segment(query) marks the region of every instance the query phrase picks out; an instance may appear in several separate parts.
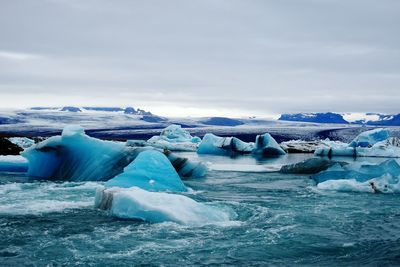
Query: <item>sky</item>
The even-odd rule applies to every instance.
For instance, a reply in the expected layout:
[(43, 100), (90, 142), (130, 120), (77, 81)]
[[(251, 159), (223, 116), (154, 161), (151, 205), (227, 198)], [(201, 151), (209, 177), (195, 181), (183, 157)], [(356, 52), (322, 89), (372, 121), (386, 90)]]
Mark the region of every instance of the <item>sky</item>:
[(282, 113), (305, 112), (363, 112), (400, 113), (400, 1), (396, 0), (258, 0), (148, 0), (144, 1), (126, 0), (0, 0), (0, 108), (18, 108), (34, 106), (128, 106), (139, 107), (164, 116), (207, 116), (220, 115), (237, 117), (248, 116), (267, 117)]

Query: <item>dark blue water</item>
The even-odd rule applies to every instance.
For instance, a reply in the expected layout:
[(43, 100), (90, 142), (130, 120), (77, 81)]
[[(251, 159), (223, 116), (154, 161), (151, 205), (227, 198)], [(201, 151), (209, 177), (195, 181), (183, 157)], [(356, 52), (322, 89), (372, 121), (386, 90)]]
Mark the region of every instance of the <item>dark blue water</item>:
[[(102, 184), (97, 182), (78, 183), (26, 182), (24, 175), (0, 174), (0, 266), (11, 266), (82, 265), (86, 266), (155, 265), (175, 266), (184, 265), (194, 266), (209, 265), (312, 265), (325, 266), (396, 265), (400, 264), (400, 213), (399, 196), (394, 194), (347, 193), (317, 190), (308, 176), (224, 171), (210, 171), (206, 178), (184, 182), (195, 191), (188, 195), (198, 201), (230, 207), (237, 215), (227, 224), (192, 227), (170, 223), (153, 224), (139, 221), (124, 220), (109, 217), (106, 212), (93, 209), (94, 191)], [(251, 158), (239, 158), (235, 159), (203, 156), (201, 160), (217, 164), (229, 170), (230, 166), (271, 165), (300, 160), (306, 155), (293, 155), (277, 161), (269, 160), (258, 162)]]

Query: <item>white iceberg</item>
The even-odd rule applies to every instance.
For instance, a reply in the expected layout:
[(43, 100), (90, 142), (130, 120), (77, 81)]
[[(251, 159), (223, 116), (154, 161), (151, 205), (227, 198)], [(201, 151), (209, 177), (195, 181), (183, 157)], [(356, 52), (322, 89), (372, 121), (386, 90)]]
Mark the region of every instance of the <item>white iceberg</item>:
[(123, 188), (98, 189), (96, 195), (95, 206), (102, 209), (109, 211), (111, 215), (120, 218), (141, 220), (156, 223), (169, 221), (187, 225), (200, 226), (198, 225), (225, 223), (230, 220), (231, 213), (220, 208), (198, 202), (188, 197), (181, 195), (162, 192), (150, 192), (137, 187), (127, 189)]
[(198, 145), (201, 141), (200, 137), (195, 136), (195, 137), (191, 136), (189, 132), (181, 128), (181, 126), (173, 124), (161, 131), (160, 136), (154, 136), (147, 140), (147, 144), (154, 147), (162, 149), (167, 149), (173, 151), (196, 151)]
[(166, 156), (161, 152), (154, 150), (147, 150), (139, 154), (135, 160), (126, 167), (123, 172), (107, 182), (106, 185), (107, 188), (114, 187), (120, 187), (124, 188), (137, 187), (150, 191), (160, 191), (183, 192), (187, 191), (178, 174)]

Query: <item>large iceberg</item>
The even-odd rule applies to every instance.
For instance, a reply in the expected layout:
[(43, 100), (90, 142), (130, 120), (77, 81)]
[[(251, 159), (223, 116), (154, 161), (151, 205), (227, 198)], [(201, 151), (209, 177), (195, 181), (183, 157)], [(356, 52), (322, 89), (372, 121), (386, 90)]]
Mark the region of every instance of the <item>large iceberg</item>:
[(95, 206), (102, 209), (109, 211), (111, 215), (120, 218), (141, 220), (156, 223), (168, 221), (189, 225), (199, 225), (220, 223), (229, 222), (231, 213), (207, 204), (200, 203), (183, 195), (173, 194), (162, 192), (150, 192), (137, 187), (127, 189), (123, 188), (112, 188), (103, 190), (99, 189), (96, 194)]
[(197, 153), (200, 154), (207, 154), (224, 155), (247, 154), (251, 153), (254, 148), (254, 143), (246, 143), (235, 137), (220, 137), (210, 133), (207, 133), (204, 137), (198, 148)]
[(371, 147), (378, 142), (383, 141), (389, 138), (390, 134), (388, 129), (387, 129), (380, 128), (372, 130), (363, 132), (356, 137), (349, 145), (349, 146), (354, 147)]
[(353, 163), (341, 166), (338, 164), (331, 167), (324, 171), (312, 176), (312, 177), (316, 182), (319, 189), (327, 190), (344, 191), (370, 192), (377, 193), (400, 193), (400, 166), (396, 160), (391, 159), (376, 165), (372, 164), (358, 163)]
[(105, 187), (120, 187), (124, 188), (137, 187), (150, 191), (163, 191), (182, 192), (187, 191), (178, 174), (166, 156), (161, 152), (154, 150), (147, 150), (139, 154), (135, 160), (126, 167), (123, 172), (107, 182)]
[(29, 162), (28, 175), (39, 179), (56, 180), (85, 181), (92, 180), (105, 181), (122, 172), (123, 168), (129, 164), (137, 155), (141, 150), (128, 147), (123, 143), (99, 140), (86, 135), (82, 127), (76, 125), (72, 125), (64, 128), (61, 136), (54, 136), (25, 150), (22, 154)]
[(160, 134), (160, 136), (154, 136), (147, 140), (147, 144), (154, 147), (163, 149), (167, 149), (173, 151), (196, 151), (198, 145), (201, 141), (200, 137), (195, 136), (195, 137), (191, 136), (189, 132), (181, 128), (181, 126), (172, 124), (165, 128)]
[(362, 157), (386, 157), (395, 158), (400, 157), (400, 141), (397, 139), (399, 138), (389, 137), (389, 131), (385, 129), (374, 129), (376, 130), (367, 131), (362, 133), (358, 136), (349, 144), (340, 142), (326, 141), (322, 141), (323, 147), (318, 148), (315, 152), (315, 155), (320, 156), (326, 156), (330, 157), (337, 156)]
[(202, 177), (206, 174), (207, 170), (207, 166), (201, 162), (192, 161), (187, 158), (177, 156), (177, 155), (168, 150), (164, 150), (163, 152), (167, 157), (175, 169), (182, 178), (198, 177)]
[(252, 152), (254, 154), (265, 156), (277, 156), (286, 154), (286, 153), (269, 133), (266, 133), (262, 135), (257, 135), (256, 138), (255, 147)]
[(262, 135), (257, 135), (255, 143), (249, 142), (249, 143), (241, 141), (241, 140), (235, 137), (220, 137), (210, 133), (209, 133), (204, 136), (198, 148), (197, 153), (200, 154), (230, 155), (245, 154), (251, 154), (265, 156), (272, 156), (283, 155), (287, 153), (284, 151), (270, 134), (266, 133)]
[(371, 179), (387, 175), (394, 177), (399, 177), (400, 173), (400, 166), (395, 159), (391, 159), (383, 162), (379, 164), (370, 164), (358, 162), (345, 165), (336, 164), (326, 170), (316, 174), (312, 176), (317, 184), (324, 182), (328, 180), (350, 179), (354, 179), (358, 182), (365, 182)]

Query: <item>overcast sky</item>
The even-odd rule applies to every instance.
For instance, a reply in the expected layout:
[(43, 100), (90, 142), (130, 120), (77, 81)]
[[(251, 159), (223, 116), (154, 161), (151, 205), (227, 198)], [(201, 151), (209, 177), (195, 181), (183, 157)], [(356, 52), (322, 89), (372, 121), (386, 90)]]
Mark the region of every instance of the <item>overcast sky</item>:
[(0, 107), (83, 105), (132, 106), (147, 109), (160, 115), (181, 116), (191, 115), (268, 116), (281, 113), (334, 111), (339, 112), (369, 112), (400, 113), (400, 0), (273, 0), (198, 0), (123, 1), (95, 0), (2, 0), (0, 4)]

